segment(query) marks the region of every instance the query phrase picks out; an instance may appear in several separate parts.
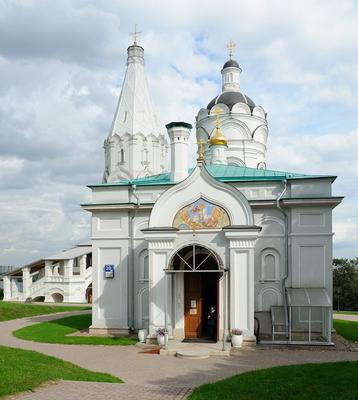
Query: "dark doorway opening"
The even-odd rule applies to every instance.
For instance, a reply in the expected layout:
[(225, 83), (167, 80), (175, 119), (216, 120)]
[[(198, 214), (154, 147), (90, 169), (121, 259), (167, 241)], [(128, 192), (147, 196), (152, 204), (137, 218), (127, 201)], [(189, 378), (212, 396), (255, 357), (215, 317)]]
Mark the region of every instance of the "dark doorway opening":
[[(218, 308), (218, 273), (201, 273), (202, 281), (202, 297), (203, 301), (202, 324), (203, 328), (202, 333), (203, 338), (216, 341), (218, 340), (217, 334)], [(213, 307), (214, 311), (214, 316), (212, 312), (211, 312)]]

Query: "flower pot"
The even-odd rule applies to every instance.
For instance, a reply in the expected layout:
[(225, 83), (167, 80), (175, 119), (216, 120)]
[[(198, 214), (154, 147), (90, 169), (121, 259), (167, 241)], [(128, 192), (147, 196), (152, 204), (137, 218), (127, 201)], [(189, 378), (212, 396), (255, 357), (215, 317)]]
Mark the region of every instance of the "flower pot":
[(163, 346), (164, 346), (165, 342), (165, 336), (163, 335), (157, 335), (157, 341), (158, 345)]
[(235, 335), (233, 334), (231, 338), (232, 346), (235, 347), (242, 347), (243, 339), (243, 335)]
[(145, 329), (141, 329), (139, 330), (138, 331), (138, 338), (139, 342), (144, 343), (145, 343), (147, 335), (147, 330)]

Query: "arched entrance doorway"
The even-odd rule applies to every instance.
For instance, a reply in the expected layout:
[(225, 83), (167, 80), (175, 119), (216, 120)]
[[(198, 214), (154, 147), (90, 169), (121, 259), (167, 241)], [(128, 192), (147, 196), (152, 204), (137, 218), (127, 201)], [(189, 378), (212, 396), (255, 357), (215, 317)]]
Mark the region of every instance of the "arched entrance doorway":
[(184, 274), (184, 334), (186, 340), (218, 340), (219, 320), (219, 312), (220, 308), (219, 299), (219, 281), (224, 271), (220, 267), (220, 261), (217, 255), (209, 249), (200, 245), (194, 244), (180, 249), (172, 258), (169, 268), (174, 274)]
[(86, 290), (86, 299), (87, 303), (91, 304), (92, 302), (92, 283), (90, 284), (89, 285)]

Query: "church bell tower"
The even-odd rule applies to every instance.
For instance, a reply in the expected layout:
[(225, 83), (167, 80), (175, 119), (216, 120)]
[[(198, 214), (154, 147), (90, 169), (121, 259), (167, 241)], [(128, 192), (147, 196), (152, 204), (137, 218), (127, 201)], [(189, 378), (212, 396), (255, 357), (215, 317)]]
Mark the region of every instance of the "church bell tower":
[(144, 66), (144, 49), (137, 42), (139, 33), (135, 28), (133, 44), (127, 48), (127, 67), (117, 107), (109, 134), (104, 143), (105, 155), (105, 168), (103, 182), (111, 182), (124, 179), (133, 179), (145, 176), (158, 174), (163, 172), (168, 145), (164, 136), (160, 132), (150, 97)]

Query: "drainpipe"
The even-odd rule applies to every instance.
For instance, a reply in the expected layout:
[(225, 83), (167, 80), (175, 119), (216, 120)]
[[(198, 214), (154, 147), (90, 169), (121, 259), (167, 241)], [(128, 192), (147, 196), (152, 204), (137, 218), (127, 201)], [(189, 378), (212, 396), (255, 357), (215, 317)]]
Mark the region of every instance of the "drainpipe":
[(130, 186), (132, 191), (132, 193), (136, 200), (136, 204), (134, 209), (131, 213), (129, 229), (130, 229), (129, 235), (130, 237), (130, 246), (131, 250), (130, 261), (130, 269), (129, 274), (131, 285), (131, 294), (128, 298), (128, 309), (130, 317), (130, 330), (133, 331), (135, 323), (134, 319), (134, 301), (135, 295), (134, 297), (135, 289), (134, 274), (135, 262), (134, 257), (135, 253), (134, 244), (134, 220), (141, 203), (136, 191), (136, 185), (130, 182)]
[(284, 275), (282, 279), (282, 288), (284, 308), (285, 320), (285, 329), (286, 339), (288, 336), (288, 310), (286, 294), (286, 281), (288, 277), (289, 261), (289, 256), (288, 233), (288, 216), (285, 210), (281, 207), (280, 202), (287, 190), (287, 181), (285, 178), (282, 182), (283, 186), (283, 190), (278, 196), (276, 200), (276, 206), (281, 212), (284, 218), (285, 228), (285, 239), (284, 243), (285, 251), (285, 261), (284, 265), (285, 265)]

